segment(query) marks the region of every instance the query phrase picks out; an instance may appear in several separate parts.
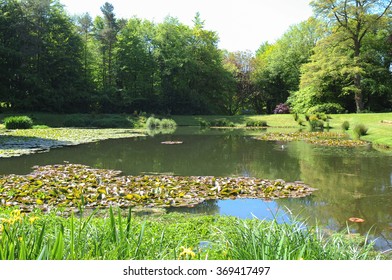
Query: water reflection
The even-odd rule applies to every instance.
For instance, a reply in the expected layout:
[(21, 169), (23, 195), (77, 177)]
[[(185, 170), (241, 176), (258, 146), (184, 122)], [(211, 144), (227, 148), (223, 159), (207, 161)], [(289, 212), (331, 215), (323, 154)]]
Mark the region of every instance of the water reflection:
[(181, 212), (212, 215), (217, 214), (231, 216), (235, 216), (244, 219), (252, 219), (254, 218), (262, 220), (275, 220), (280, 223), (286, 222), (290, 222), (292, 217), (288, 209), (281, 209), (279, 205), (274, 201), (266, 201), (258, 199), (237, 199), (235, 200), (216, 200), (206, 201), (192, 208), (174, 208), (169, 210), (168, 212)]

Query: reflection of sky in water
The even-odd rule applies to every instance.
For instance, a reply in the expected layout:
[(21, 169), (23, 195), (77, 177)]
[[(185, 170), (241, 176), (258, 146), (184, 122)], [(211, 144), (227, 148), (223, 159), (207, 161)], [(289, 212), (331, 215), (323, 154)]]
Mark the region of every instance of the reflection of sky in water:
[(290, 222), (290, 215), (275, 202), (273, 201), (265, 201), (257, 199), (238, 199), (236, 200), (218, 200), (217, 204), (219, 208), (219, 215), (228, 215), (238, 217), (243, 219), (252, 218), (257, 218), (261, 220), (271, 220), (276, 219), (279, 223), (284, 222)]

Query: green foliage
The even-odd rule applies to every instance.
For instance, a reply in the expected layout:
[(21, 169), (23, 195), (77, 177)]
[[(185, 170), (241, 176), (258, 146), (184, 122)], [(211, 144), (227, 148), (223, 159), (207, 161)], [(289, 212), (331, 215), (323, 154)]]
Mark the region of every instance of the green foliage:
[(311, 113), (317, 113), (336, 114), (340, 114), (344, 112), (344, 109), (340, 104), (336, 103), (323, 103), (309, 108), (308, 112)]
[[(310, 260), (343, 260), (380, 259), (379, 255), (372, 253), (372, 243), (367, 244), (365, 238), (351, 239), (343, 232), (324, 237), (318, 228), (306, 227), (301, 223), (279, 224), (275, 221), (241, 220), (231, 217), (206, 216), (174, 214), (140, 217), (128, 210), (112, 209), (102, 212), (95, 210), (89, 214), (82, 207), (78, 219), (72, 213), (68, 219), (57, 214), (62, 212), (58, 209), (52, 213), (43, 214), (38, 210), (24, 215), (20, 210), (0, 209), (1, 224), (0, 237), (0, 260), (170, 260), (187, 259), (244, 260), (248, 259), (291, 260), (305, 259)], [(208, 239), (208, 247), (202, 244)]]
[(68, 127), (84, 127), (107, 128), (133, 128), (135, 125), (135, 121), (125, 116), (115, 115), (102, 115), (98, 116), (92, 115), (80, 115), (70, 115), (64, 120), (63, 126)]
[(356, 242), (346, 239), (344, 233), (332, 235), (328, 238), (323, 237), (318, 230), (311, 230), (306, 228), (305, 224), (298, 222), (294, 222), (291, 224), (279, 224), (275, 221), (269, 222), (255, 220), (251, 222), (237, 222), (233, 231), (223, 233), (229, 248), (228, 255), (230, 259), (253, 260), (299, 260), (303, 259), (308, 260), (340, 260), (349, 258), (356, 259), (368, 259), (373, 246), (371, 244), (362, 246), (363, 240)]
[[(11, 0), (0, 2), (0, 38), (0, 104), (7, 104), (7, 110), (18, 111), (43, 111), (69, 113), (131, 113), (138, 111), (159, 114), (223, 114), (234, 115), (244, 111), (260, 113), (272, 113), (278, 103), (289, 103), (291, 111), (299, 113), (339, 113), (345, 111), (352, 112), (366, 108), (374, 112), (390, 110), (392, 103), (392, 83), (390, 78), (391, 52), (389, 37), (390, 32), (389, 7), (385, 7), (383, 1), (359, 1), (360, 5), (354, 5), (352, 1), (336, 1), (336, 7), (331, 8), (332, 3), (324, 0), (312, 1), (312, 5), (324, 21), (332, 21), (331, 25), (323, 26), (320, 20), (313, 18), (293, 26), (273, 44), (264, 43), (255, 54), (249, 51), (232, 53), (218, 49), (219, 38), (217, 33), (206, 29), (200, 15), (196, 15), (193, 26), (188, 26), (169, 16), (161, 24), (137, 18), (117, 19), (114, 6), (106, 2), (101, 8), (102, 15), (93, 19), (86, 13), (73, 21), (58, 0), (37, 1), (29, 0), (21, 1)], [(98, 127), (126, 126), (106, 120), (93, 124)], [(87, 126), (82, 122), (68, 120), (70, 126)]]
[(175, 128), (177, 125), (175, 121), (171, 119), (162, 119), (160, 125), (160, 127), (164, 129), (171, 128)]
[(367, 135), (368, 129), (364, 124), (357, 124), (354, 128), (353, 130), (354, 134), (357, 138), (361, 138), (359, 137), (363, 136)]
[(156, 118), (152, 116), (148, 118), (146, 122), (146, 127), (150, 129), (152, 129), (159, 128), (161, 124), (161, 120)]
[(344, 121), (341, 126), (344, 131), (345, 131), (349, 130), (350, 124), (348, 121)]
[(177, 125), (175, 121), (171, 119), (159, 119), (152, 116), (148, 118), (146, 122), (146, 127), (149, 129), (171, 129), (176, 127)]
[(221, 119), (215, 119), (211, 121), (210, 122), (210, 126), (215, 127), (234, 127), (235, 125), (234, 123), (224, 118), (219, 118)]
[(247, 120), (246, 125), (246, 127), (267, 127), (268, 125), (266, 121), (262, 120)]
[(33, 122), (31, 118), (27, 116), (11, 116), (13, 117), (8, 117), (3, 120), (4, 124), (7, 129), (29, 129), (33, 127)]
[(211, 125), (211, 123), (206, 120), (202, 119), (198, 121), (200, 122), (199, 123), (200, 127), (210, 127)]

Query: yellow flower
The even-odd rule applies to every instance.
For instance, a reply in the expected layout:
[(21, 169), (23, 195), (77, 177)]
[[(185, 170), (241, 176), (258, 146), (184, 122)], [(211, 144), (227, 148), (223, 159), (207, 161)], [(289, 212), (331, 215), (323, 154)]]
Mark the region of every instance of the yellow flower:
[(191, 249), (193, 248), (187, 248), (183, 246), (180, 247), (180, 248), (182, 251), (179, 256), (179, 259), (183, 259), (182, 258), (186, 259), (188, 257), (192, 258), (196, 256), (195, 252)]
[(33, 224), (36, 220), (40, 219), (38, 217), (34, 216), (32, 217), (30, 217), (29, 220), (30, 224)]

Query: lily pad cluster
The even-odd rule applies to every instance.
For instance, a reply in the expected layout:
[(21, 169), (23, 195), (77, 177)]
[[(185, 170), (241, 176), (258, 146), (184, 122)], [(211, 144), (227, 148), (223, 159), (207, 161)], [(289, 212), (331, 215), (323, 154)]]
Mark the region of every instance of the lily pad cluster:
[(283, 141), (287, 142), (296, 141), (305, 141), (312, 144), (324, 146), (354, 147), (361, 146), (365, 146), (368, 144), (366, 141), (350, 139), (347, 134), (343, 133), (333, 132), (303, 132), (281, 133), (267, 133), (255, 139), (261, 140), (272, 141)]
[(0, 158), (5, 157), (12, 157), (46, 151), (51, 149), (66, 146), (72, 146), (87, 143), (96, 142), (102, 140), (110, 139), (129, 138), (139, 136), (143, 136), (139, 130), (131, 129), (117, 129), (69, 128), (46, 128), (44, 129), (10, 130), (0, 131)]
[(96, 169), (83, 165), (67, 164), (65, 165), (53, 165), (34, 167), (34, 171), (27, 175), (6, 175), (0, 177), (0, 205), (11, 206), (18, 206), (25, 211), (30, 211), (35, 207), (39, 207), (45, 210), (52, 207), (77, 208), (81, 206), (88, 208), (104, 208), (112, 206), (127, 207), (141, 206), (146, 207), (192, 207), (206, 200), (219, 199), (252, 198), (273, 199), (289, 197), (303, 197), (311, 194), (315, 190), (302, 182), (289, 183), (282, 180), (268, 180), (244, 177), (180, 176), (162, 176), (143, 175), (137, 176), (119, 176), (121, 172), (116, 170)]

